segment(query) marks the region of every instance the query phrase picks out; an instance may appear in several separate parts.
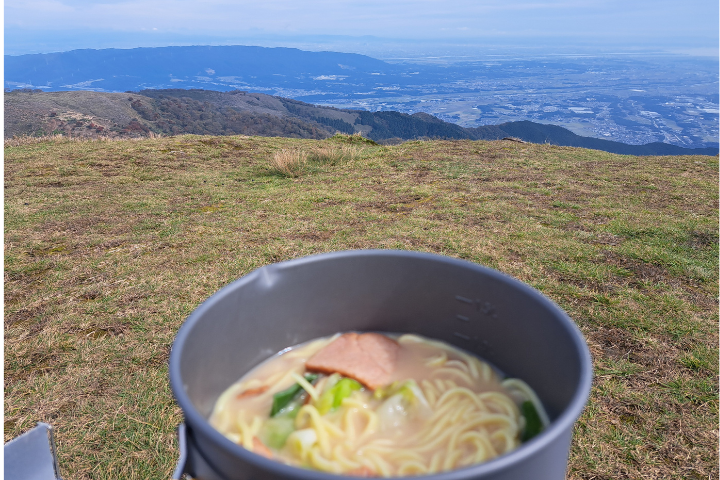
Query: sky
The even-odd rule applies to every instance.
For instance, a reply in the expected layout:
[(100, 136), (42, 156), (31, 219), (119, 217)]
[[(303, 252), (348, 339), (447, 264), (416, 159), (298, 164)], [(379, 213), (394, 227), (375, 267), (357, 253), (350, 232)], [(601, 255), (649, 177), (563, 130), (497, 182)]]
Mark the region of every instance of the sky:
[(481, 44), (512, 48), (541, 48), (566, 52), (579, 49), (614, 51), (658, 51), (683, 54), (718, 56), (718, 0), (333, 0), (4, 0), (4, 54), (44, 53), (81, 48), (130, 48), (143, 46), (249, 44), (269, 46), (297, 46), (317, 50), (334, 46), (359, 53), (385, 52), (385, 56), (395, 53)]

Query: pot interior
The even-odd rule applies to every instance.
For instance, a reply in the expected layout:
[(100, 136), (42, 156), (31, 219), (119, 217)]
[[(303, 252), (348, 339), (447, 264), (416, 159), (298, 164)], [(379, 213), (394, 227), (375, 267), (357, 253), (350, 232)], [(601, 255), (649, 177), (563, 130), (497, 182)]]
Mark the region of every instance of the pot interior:
[(522, 379), (532, 387), (545, 405), (551, 420), (557, 418), (589, 388), (589, 354), (580, 333), (564, 312), (532, 288), (496, 271), (450, 258), (412, 252), (360, 251), (320, 255), (263, 267), (226, 287), (209, 299), (190, 316), (178, 335), (171, 356), (171, 382), (179, 403), (185, 412), (193, 410), (206, 419), (220, 394), (256, 365), (285, 348), (317, 338), (347, 331), (370, 331), (417, 334), (447, 342), (489, 361), (508, 376)]

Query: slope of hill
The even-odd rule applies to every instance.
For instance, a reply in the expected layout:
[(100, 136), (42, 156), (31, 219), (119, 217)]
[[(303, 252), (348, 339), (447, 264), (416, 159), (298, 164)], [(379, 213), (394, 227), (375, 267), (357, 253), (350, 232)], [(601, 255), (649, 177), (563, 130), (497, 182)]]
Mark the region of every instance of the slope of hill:
[(494, 140), (511, 137), (528, 142), (581, 147), (633, 155), (676, 155), (691, 154), (716, 155), (718, 148), (690, 149), (662, 143), (642, 145), (629, 145), (611, 141), (579, 136), (561, 127), (525, 121), (472, 128), (464, 128), (424, 113), (408, 114), (390, 111), (371, 112), (319, 106), (285, 98), (236, 90), (228, 92), (201, 90), (166, 89), (162, 90), (149, 89), (137, 92), (115, 93), (80, 91), (63, 92), (15, 91), (5, 93), (5, 136), (60, 134), (74, 136), (145, 136), (153, 134), (174, 135), (180, 134), (281, 136), (299, 138), (327, 138), (337, 132), (349, 134), (358, 133), (378, 142), (391, 143), (414, 139), (449, 139)]
[(639, 155), (684, 155), (689, 154), (718, 155), (718, 148), (712, 147), (690, 149), (660, 142), (655, 142), (642, 145), (632, 145), (601, 139), (580, 136), (562, 127), (537, 123), (528, 121), (519, 121), (499, 124), (498, 128), (505, 132), (509, 136), (513, 136), (528, 142), (537, 143), (548, 143), (556, 145), (580, 147), (620, 154)]
[(247, 94), (238, 91), (230, 94), (208, 91), (149, 91), (145, 95), (134, 93), (77, 92), (10, 92), (5, 94), (5, 136), (56, 134), (84, 137), (106, 136), (111, 137), (136, 136), (146, 136), (152, 133), (170, 135), (189, 133), (193, 134), (282, 136), (302, 138), (326, 138), (336, 131), (317, 122), (307, 122), (290, 113), (277, 98), (261, 94)]

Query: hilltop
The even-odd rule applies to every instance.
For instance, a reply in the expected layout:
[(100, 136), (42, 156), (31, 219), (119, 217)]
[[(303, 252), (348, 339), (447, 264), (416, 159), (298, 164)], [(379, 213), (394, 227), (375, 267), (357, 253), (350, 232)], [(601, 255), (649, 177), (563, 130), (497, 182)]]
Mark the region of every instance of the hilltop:
[(372, 112), (320, 106), (282, 97), (237, 90), (226, 92), (191, 89), (151, 89), (137, 92), (115, 93), (82, 91), (47, 92), (19, 90), (5, 93), (5, 137), (58, 134), (79, 137), (127, 137), (190, 134), (213, 135), (252, 135), (318, 139), (328, 138), (336, 133), (359, 134), (378, 142), (391, 143), (417, 139), (496, 140), (508, 137), (527, 142), (581, 147), (632, 155), (684, 155), (691, 154), (716, 155), (718, 148), (703, 148), (691, 149), (658, 142), (644, 145), (632, 145), (577, 135), (562, 127), (525, 121), (503, 123), (498, 125), (465, 128), (425, 113), (409, 114), (391, 111)]
[(41, 420), (54, 425), (63, 479), (168, 478), (178, 457), (175, 428), (183, 420), (167, 384), (167, 358), (174, 337), (187, 314), (222, 286), (262, 265), (311, 254), (348, 249), (387, 248), (432, 252), (484, 264), (529, 283), (564, 308), (586, 336), (593, 358), (595, 376), (590, 400), (574, 431), (568, 478), (718, 478), (718, 337), (717, 314), (718, 268), (718, 158), (705, 156), (633, 157), (577, 148), (503, 141), (411, 141), (388, 147), (345, 134), (323, 140), (230, 136), (182, 135), (152, 139), (76, 140), (66, 138), (9, 140), (5, 148), (5, 440), (11, 439)]

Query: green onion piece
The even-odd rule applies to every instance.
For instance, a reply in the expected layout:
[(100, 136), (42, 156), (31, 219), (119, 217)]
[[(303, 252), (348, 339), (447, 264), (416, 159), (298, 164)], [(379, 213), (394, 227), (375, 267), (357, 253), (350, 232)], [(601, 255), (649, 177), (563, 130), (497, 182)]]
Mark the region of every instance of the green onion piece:
[(284, 407), (272, 418), (283, 417), (287, 417), (293, 419), (298, 415), (300, 409), (305, 403), (308, 396), (307, 392), (302, 391), (297, 395)]
[(521, 406), (521, 411), (526, 421), (525, 428), (521, 439), (524, 443), (538, 434), (543, 430), (543, 425), (535, 406), (531, 401), (524, 401)]
[[(270, 417), (273, 417), (286, 407), (287, 405), (291, 403), (293, 399), (303, 391), (302, 387), (297, 383), (286, 389), (273, 395), (273, 402), (271, 410)], [(319, 375), (315, 374), (307, 374), (303, 377), (311, 384), (316, 381)]]
[(269, 419), (264, 423), (262, 428), (259, 433), (260, 440), (269, 447), (277, 450), (281, 449), (285, 444), (288, 437), (295, 429), (293, 418), (282, 416), (277, 416), (279, 417)]
[(323, 393), (320, 397), (315, 406), (320, 414), (323, 415), (329, 412), (332, 408), (334, 400), (334, 393), (332, 387)]
[(360, 383), (355, 380), (348, 378), (343, 378), (333, 387), (336, 391), (335, 398), (333, 404), (333, 409), (338, 408), (341, 404), (343, 399), (348, 397), (353, 393), (351, 392), (359, 390), (363, 387)]
[(341, 404), (343, 399), (349, 397), (353, 391), (361, 390), (362, 386), (359, 382), (349, 378), (342, 378), (332, 387), (323, 393), (317, 403), (316, 407), (319, 413), (323, 415), (338, 408)]

